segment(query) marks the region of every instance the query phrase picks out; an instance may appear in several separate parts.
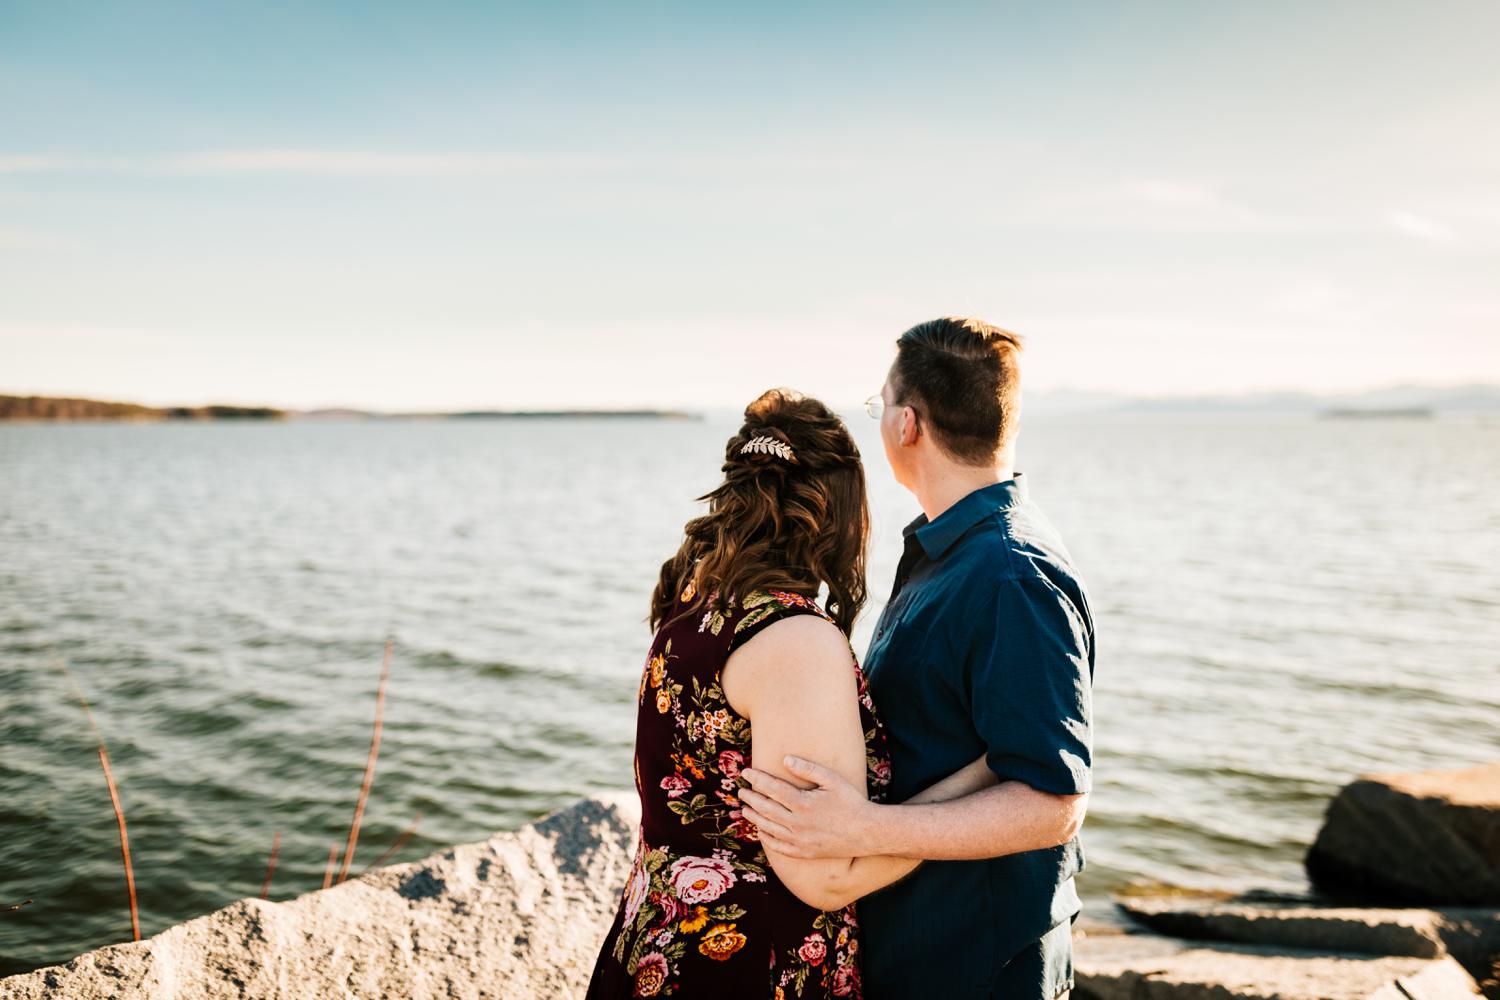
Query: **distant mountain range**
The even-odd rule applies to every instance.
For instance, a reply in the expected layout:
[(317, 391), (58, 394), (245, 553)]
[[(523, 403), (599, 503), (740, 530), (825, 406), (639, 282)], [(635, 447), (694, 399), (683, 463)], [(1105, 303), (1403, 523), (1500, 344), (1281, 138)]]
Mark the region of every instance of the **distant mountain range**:
[(1500, 386), (1479, 383), (1447, 387), (1399, 385), (1351, 393), (1332, 394), (1285, 391), (1230, 395), (1147, 397), (1065, 390), (1027, 394), (1024, 404), (1027, 414), (1039, 415), (1097, 412), (1192, 412), (1318, 414), (1354, 415), (1384, 413), (1413, 416), (1424, 410), (1435, 414), (1500, 413)]

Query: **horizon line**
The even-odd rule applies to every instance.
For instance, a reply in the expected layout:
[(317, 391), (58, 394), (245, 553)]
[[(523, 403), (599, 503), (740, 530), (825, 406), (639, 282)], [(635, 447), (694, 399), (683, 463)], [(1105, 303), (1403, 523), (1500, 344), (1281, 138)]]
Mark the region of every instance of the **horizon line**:
[[(424, 415), (484, 412), (489, 413), (603, 413), (648, 412), (693, 413), (738, 412), (738, 406), (706, 406), (684, 402), (626, 403), (608, 406), (583, 406), (567, 403), (530, 404), (512, 409), (496, 404), (476, 404), (444, 409), (416, 406), (388, 409), (345, 403), (287, 405), (240, 401), (229, 398), (206, 398), (201, 402), (148, 403), (129, 399), (10, 390), (0, 390), (0, 397), (70, 400), (161, 409), (219, 406), (273, 409), (288, 413), (314, 413), (322, 411), (349, 411), (377, 415)], [(1099, 389), (1062, 386), (1023, 392), (1023, 399), (1068, 396), (1100, 397), (1129, 402), (1157, 402), (1211, 400), (1247, 400), (1265, 397), (1297, 396), (1335, 398), (1406, 389), (1445, 392), (1461, 390), (1500, 390), (1500, 381), (1425, 382), (1408, 380), (1370, 384), (1363, 388), (1327, 390), (1287, 387), (1181, 393), (1138, 394), (1114, 389)]]

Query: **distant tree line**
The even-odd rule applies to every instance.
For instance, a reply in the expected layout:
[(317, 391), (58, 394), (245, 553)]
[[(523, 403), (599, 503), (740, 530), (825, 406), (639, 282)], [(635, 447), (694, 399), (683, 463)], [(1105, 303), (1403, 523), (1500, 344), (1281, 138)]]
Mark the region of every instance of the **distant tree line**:
[(74, 398), (0, 395), (0, 420), (41, 420), (64, 421), (104, 420), (140, 421), (242, 419), (281, 419), (286, 416), (283, 410), (267, 407), (244, 407), (221, 405), (211, 405), (196, 407), (151, 407), (137, 404)]

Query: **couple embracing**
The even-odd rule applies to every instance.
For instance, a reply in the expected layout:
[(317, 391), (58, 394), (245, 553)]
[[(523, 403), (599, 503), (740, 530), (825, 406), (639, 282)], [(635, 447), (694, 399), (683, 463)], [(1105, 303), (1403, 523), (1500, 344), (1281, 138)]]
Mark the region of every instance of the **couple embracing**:
[(924, 510), (906, 529), (896, 578), (861, 668), (848, 639), (866, 598), (865, 563), (869, 526), (864, 469), (847, 427), (825, 404), (776, 389), (750, 403), (742, 428), (726, 445), (723, 483), (707, 495), (708, 513), (687, 523), (681, 548), (662, 567), (649, 612), (655, 634), (640, 681), (635, 762), (642, 821), (620, 908), (597, 955), (588, 1000), (661, 996), (739, 1000), (848, 997), (869, 1000), (1057, 1000), (1072, 988), (1071, 924), (1081, 908), (1073, 880), (1085, 861), (1077, 838), (1091, 784), (1093, 625), (1085, 589), (1062, 542), (1013, 467), (1020, 399), (1018, 337), (977, 320), (939, 319), (904, 332), (880, 395), (869, 400), (892, 472)]

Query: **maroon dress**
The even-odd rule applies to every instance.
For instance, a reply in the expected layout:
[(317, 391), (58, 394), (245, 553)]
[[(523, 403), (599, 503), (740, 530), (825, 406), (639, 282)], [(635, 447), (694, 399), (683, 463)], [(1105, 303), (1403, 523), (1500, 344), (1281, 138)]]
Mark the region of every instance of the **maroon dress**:
[[(753, 592), (721, 612), (704, 612), (670, 623), (693, 593), (684, 593), (650, 647), (640, 686), (635, 761), (636, 786), (641, 799), (642, 821), (620, 908), (597, 956), (586, 1000), (663, 996), (725, 1000), (784, 1000), (788, 998), (860, 997), (859, 936), (854, 904), (826, 913), (799, 900), (778, 878), (760, 845), (755, 826), (743, 817), (737, 790), (745, 785), (739, 771), (751, 765), (751, 723), (728, 706), (720, 682), (721, 670), (733, 649), (773, 622), (797, 613), (829, 617), (812, 599), (782, 591)], [(851, 667), (856, 671), (870, 798), (881, 801), (891, 778), (884, 730), (876, 717), (865, 679), (851, 651)]]

